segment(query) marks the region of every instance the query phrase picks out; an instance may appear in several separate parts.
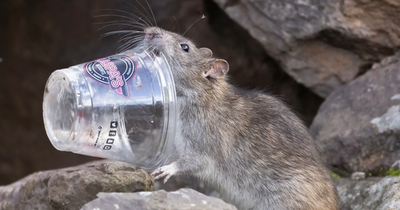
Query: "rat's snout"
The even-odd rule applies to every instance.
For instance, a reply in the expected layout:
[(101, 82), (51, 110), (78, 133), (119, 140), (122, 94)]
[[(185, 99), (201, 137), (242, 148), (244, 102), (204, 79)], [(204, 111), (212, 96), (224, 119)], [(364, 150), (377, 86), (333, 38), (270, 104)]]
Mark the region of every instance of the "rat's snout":
[(160, 35), (161, 31), (158, 28), (154, 27), (150, 27), (148, 28), (147, 28), (144, 30), (145, 34), (145, 39), (150, 40), (154, 39), (155, 38), (161, 38)]
[(154, 35), (154, 33), (150, 32), (146, 32), (145, 34), (145, 38), (149, 40), (153, 39)]
[(145, 38), (144, 40), (145, 42), (148, 46), (150, 51), (154, 53), (154, 55), (159, 56), (160, 54), (160, 49), (162, 52), (163, 40), (162, 31), (160, 28), (154, 27), (149, 27), (144, 30), (145, 34)]

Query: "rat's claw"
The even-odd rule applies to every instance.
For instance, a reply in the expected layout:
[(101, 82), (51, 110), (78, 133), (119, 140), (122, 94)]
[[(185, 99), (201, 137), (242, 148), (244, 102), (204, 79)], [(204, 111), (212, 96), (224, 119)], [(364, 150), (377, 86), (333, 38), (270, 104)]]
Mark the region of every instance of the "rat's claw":
[(155, 180), (159, 179), (163, 177), (165, 177), (163, 181), (165, 184), (169, 178), (177, 172), (177, 168), (175, 163), (171, 163), (171, 164), (164, 166), (161, 167), (157, 169), (150, 175), (155, 176), (154, 178)]

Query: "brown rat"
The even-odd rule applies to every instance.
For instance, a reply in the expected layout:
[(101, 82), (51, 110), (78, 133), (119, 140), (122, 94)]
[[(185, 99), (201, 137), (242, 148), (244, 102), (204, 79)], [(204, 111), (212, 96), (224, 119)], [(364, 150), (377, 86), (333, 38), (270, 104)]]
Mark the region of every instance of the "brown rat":
[(189, 40), (175, 33), (163, 30), (157, 27), (149, 27), (144, 30), (144, 38), (141, 44), (154, 52), (164, 54), (172, 70), (178, 98), (178, 103), (180, 111), (177, 130), (176, 147), (180, 157), (170, 164), (159, 168), (153, 172), (156, 179), (164, 177), (164, 183), (173, 175), (190, 174), (207, 181), (217, 187), (226, 200), (241, 209), (263, 210), (268, 209), (305, 209), (309, 210), (318, 209), (330, 210), (339, 209), (337, 193), (328, 170), (324, 167), (314, 141), (308, 130), (290, 109), (278, 99), (270, 95), (255, 91), (247, 91), (234, 87), (228, 83), (225, 75), (229, 69), (228, 61), (212, 57), (212, 51), (207, 48), (198, 48)]

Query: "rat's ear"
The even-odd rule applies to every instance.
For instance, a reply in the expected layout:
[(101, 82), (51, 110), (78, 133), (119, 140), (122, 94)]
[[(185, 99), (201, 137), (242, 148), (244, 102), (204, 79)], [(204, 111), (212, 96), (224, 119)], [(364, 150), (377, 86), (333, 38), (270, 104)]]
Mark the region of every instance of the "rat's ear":
[(203, 56), (207, 58), (211, 58), (213, 54), (212, 50), (208, 49), (210, 48), (202, 47), (204, 48), (199, 48), (200, 52), (202, 55)]
[(203, 77), (207, 78), (208, 77), (219, 78), (225, 75), (229, 70), (229, 65), (227, 61), (222, 59), (216, 59), (212, 64), (208, 70), (204, 72), (203, 73)]

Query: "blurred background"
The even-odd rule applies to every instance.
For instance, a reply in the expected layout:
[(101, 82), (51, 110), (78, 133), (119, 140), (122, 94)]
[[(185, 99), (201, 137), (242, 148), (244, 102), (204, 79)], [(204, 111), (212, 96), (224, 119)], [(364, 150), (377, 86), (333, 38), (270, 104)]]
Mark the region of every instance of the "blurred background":
[[(42, 102), (44, 86), (49, 75), (55, 70), (114, 54), (122, 43), (118, 42), (118, 35), (99, 39), (108, 30), (98, 30), (105, 25), (95, 23), (105, 21), (94, 16), (114, 13), (107, 9), (135, 12), (131, 4), (121, 0), (93, 0), (89, 1), (73, 0), (64, 1), (42, 0), (2, 0), (0, 4), (0, 131), (0, 185), (8, 184), (36, 171), (60, 168), (79, 164), (95, 159), (71, 153), (57, 151), (50, 143), (45, 132), (42, 117)], [(279, 64), (270, 57), (256, 40), (232, 20), (211, 0), (166, 0), (162, 1), (148, 0), (155, 15), (158, 25), (165, 29), (183, 33), (187, 28), (204, 14), (207, 18), (195, 24), (185, 36), (191, 39), (200, 47), (207, 47), (213, 50), (214, 56), (226, 59), (230, 64), (229, 76), (232, 84), (248, 89), (257, 89), (270, 92), (280, 97), (293, 108), (308, 126), (316, 114), (323, 99), (298, 83), (280, 69)], [(119, 17), (108, 17), (115, 21)]]

